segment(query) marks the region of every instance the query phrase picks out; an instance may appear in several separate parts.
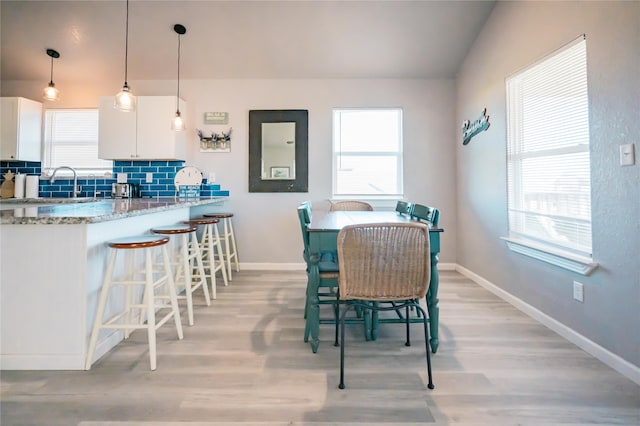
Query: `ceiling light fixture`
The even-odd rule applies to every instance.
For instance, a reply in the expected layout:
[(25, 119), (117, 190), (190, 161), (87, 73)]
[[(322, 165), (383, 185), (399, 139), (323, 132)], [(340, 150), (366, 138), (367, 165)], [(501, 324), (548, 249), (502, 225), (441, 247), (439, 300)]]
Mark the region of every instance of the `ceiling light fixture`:
[(47, 55), (51, 57), (51, 74), (50, 81), (47, 87), (43, 91), (43, 99), (51, 101), (55, 101), (59, 99), (59, 90), (55, 86), (53, 79), (53, 59), (56, 58), (56, 59), (60, 57), (60, 54), (56, 50), (50, 49), (46, 49)]
[(178, 35), (178, 49), (177, 62), (178, 68), (177, 77), (177, 85), (176, 108), (176, 113), (172, 125), (173, 130), (177, 131), (181, 131), (185, 130), (185, 125), (184, 120), (181, 115), (179, 108), (180, 96), (180, 57), (181, 39), (181, 35), (184, 35), (186, 33), (186, 29), (183, 25), (177, 24), (174, 26), (174, 30)]
[(125, 73), (124, 84), (121, 91), (116, 95), (114, 105), (116, 109), (127, 112), (135, 111), (136, 103), (135, 96), (131, 93), (127, 82), (128, 48), (129, 17), (129, 0), (126, 0), (126, 22), (125, 45)]

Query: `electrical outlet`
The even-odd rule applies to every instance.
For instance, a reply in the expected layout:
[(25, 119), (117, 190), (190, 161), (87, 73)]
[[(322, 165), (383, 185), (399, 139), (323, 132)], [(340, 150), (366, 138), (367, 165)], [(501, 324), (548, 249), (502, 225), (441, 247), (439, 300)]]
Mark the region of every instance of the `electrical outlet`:
[(573, 281), (573, 298), (578, 301), (580, 302), (584, 302), (584, 286), (581, 282)]
[(145, 183), (152, 183), (153, 181), (153, 173), (151, 172), (147, 172), (146, 174), (146, 178)]
[(208, 177), (207, 183), (211, 183), (215, 182), (216, 176), (214, 172), (209, 172)]
[(624, 144), (619, 146), (620, 160), (620, 165), (624, 166), (633, 165), (635, 164), (635, 153), (634, 144)]

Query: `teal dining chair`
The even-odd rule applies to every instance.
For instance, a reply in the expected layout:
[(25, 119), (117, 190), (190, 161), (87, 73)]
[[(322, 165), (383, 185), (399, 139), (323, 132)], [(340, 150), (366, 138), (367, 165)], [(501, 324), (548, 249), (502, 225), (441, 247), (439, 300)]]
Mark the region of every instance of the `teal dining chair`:
[(437, 228), (439, 219), (440, 214), (438, 209), (431, 207), (419, 204), (414, 204), (411, 213), (411, 217), (419, 221), (425, 221), (430, 223)]
[(410, 216), (412, 212), (413, 206), (414, 205), (410, 202), (399, 200), (396, 205), (395, 210), (397, 212), (401, 215), (405, 215)]
[[(320, 259), (318, 264), (320, 280), (318, 292), (319, 304), (324, 305), (331, 304), (333, 309), (333, 318), (320, 318), (320, 324), (327, 323), (338, 324), (337, 318), (338, 312), (338, 274), (339, 268), (337, 258), (337, 252), (325, 252), (320, 254)], [(310, 260), (308, 226), (311, 221), (312, 213), (311, 202), (305, 201), (299, 205), (297, 211), (301, 229), (303, 244), (303, 257), (307, 265), (307, 273), (309, 273), (308, 267)], [(305, 301), (304, 315), (305, 321), (304, 341), (308, 342), (310, 331), (310, 327), (306, 321), (308, 308), (310, 303), (307, 290)]]
[[(434, 388), (429, 347), (429, 333), (427, 312), (420, 306), (419, 301), (425, 297), (429, 288), (431, 264), (429, 258), (430, 248), (429, 231), (426, 224), (415, 222), (405, 223), (383, 223), (350, 225), (343, 228), (339, 233), (337, 238), (338, 260), (340, 265), (339, 278), (339, 297), (344, 307), (340, 315), (340, 390), (344, 388), (345, 319), (350, 309), (359, 306), (366, 310), (386, 311), (412, 307), (421, 313), (423, 323), (428, 377), (428, 389)], [(409, 321), (408, 314), (406, 320), (406, 346), (410, 346)], [(392, 302), (391, 306), (379, 304), (382, 302)]]

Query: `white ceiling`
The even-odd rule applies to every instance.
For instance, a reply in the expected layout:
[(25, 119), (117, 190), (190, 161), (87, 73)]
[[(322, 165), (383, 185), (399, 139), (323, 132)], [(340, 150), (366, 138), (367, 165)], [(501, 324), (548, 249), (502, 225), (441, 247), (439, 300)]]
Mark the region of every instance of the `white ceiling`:
[[(130, 0), (128, 80), (176, 79), (178, 35), (172, 29), (177, 22), (188, 28), (182, 39), (180, 79), (251, 78), (452, 78), (494, 6), (495, 1), (407, 1), (399, 0), (377, 1), (212, 1)], [(62, 56), (54, 61), (54, 81), (124, 79), (126, 4), (124, 0), (96, 1), (56, 1), (1, 0), (0, 76), (2, 80), (49, 80), (51, 59), (44, 53), (47, 48), (57, 49)]]

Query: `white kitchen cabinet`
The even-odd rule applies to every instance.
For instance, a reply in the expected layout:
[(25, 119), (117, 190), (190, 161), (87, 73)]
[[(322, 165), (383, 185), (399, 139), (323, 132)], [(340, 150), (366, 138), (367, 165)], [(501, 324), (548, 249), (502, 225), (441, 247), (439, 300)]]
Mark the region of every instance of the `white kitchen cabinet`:
[[(113, 107), (114, 97), (101, 97), (99, 101), (99, 158), (115, 160), (185, 160), (185, 131), (172, 131), (171, 126), (176, 110), (176, 96), (137, 96), (136, 112), (124, 112), (117, 110)], [(180, 99), (180, 110), (184, 117), (186, 109), (186, 103)]]
[(1, 136), (0, 145), (0, 160), (9, 161), (41, 161), (42, 112), (42, 103), (19, 97), (2, 97), (0, 107), (1, 122), (0, 129)]

